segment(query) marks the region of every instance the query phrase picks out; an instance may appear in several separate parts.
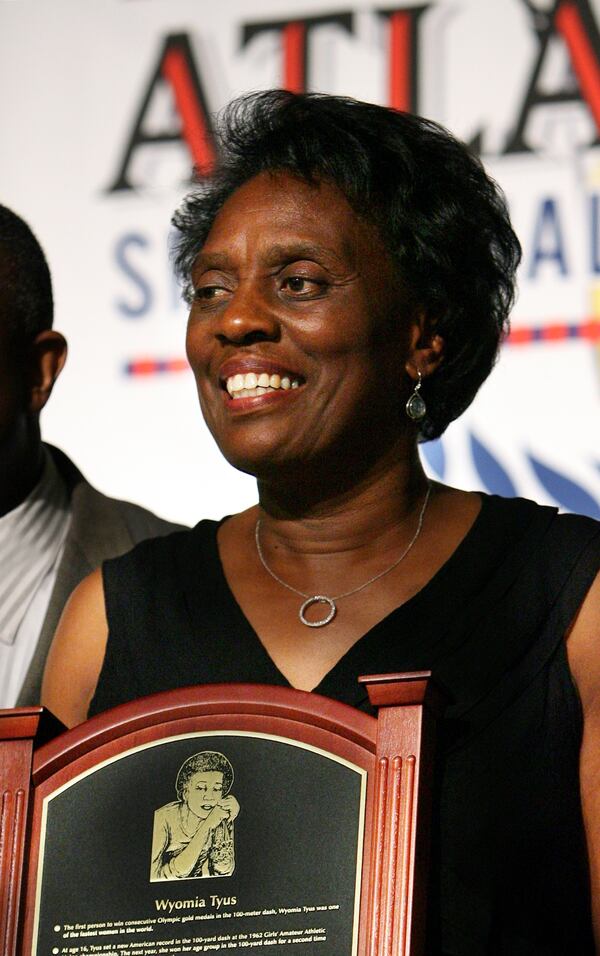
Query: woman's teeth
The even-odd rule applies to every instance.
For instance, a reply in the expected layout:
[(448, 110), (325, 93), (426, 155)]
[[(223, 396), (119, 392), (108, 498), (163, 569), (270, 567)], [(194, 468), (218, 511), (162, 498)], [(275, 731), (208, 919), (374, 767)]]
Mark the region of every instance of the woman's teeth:
[(235, 399), (249, 397), (253, 397), (280, 390), (298, 389), (300, 383), (299, 379), (275, 374), (262, 373), (258, 374), (251, 372), (244, 374), (239, 373), (226, 379), (226, 388), (230, 396)]

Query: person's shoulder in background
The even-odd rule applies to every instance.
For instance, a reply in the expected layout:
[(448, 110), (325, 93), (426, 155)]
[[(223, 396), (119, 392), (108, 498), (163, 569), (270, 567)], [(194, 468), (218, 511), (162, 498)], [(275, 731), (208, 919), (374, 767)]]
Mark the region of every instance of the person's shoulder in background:
[[(82, 526), (84, 538), (93, 532), (101, 536), (103, 543), (112, 553), (103, 554), (95, 566), (107, 558), (117, 556), (146, 538), (165, 535), (178, 530), (184, 530), (186, 526), (160, 518), (149, 510), (137, 504), (105, 495), (90, 484), (66, 454), (59, 449), (47, 444), (45, 445), (51, 455), (66, 486), (71, 504), (75, 530), (85, 516), (92, 519), (93, 527), (86, 529)], [(114, 523), (120, 524), (118, 539), (112, 546), (109, 539), (115, 534)], [(98, 526), (98, 522), (102, 517), (111, 519), (109, 528)]]
[(89, 483), (67, 455), (53, 446), (46, 445), (66, 488), (70, 504), (70, 522), (50, 598), (32, 657), (17, 700), (18, 707), (38, 703), (41, 698), (41, 685), (46, 660), (55, 630), (67, 600), (80, 582), (105, 561), (123, 555), (144, 540), (167, 535), (173, 532), (184, 530), (184, 526), (165, 520), (139, 505), (104, 495)]

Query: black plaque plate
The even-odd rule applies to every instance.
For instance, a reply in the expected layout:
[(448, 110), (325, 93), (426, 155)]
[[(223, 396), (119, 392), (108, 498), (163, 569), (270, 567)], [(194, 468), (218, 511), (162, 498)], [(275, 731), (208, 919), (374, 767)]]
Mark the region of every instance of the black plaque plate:
[(171, 956), (182, 953), (234, 952), (282, 949), (320, 956), (352, 956), (357, 952), (358, 920), (366, 782), (366, 771), (335, 756), (285, 738), (258, 734), (225, 732), (179, 736), (130, 750), (81, 775), (45, 799), (38, 875), (33, 956)]

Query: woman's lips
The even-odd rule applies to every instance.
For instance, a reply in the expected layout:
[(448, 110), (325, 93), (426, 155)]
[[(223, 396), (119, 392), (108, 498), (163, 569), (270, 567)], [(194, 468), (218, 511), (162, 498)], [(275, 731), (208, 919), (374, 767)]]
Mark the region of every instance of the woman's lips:
[(226, 378), (225, 385), (226, 389), (231, 398), (235, 400), (248, 397), (254, 397), (279, 391), (286, 391), (297, 388), (301, 385), (300, 378), (292, 373), (281, 375), (277, 373), (270, 374), (266, 371), (258, 373), (253, 372), (237, 373)]
[(253, 390), (244, 390), (232, 396), (226, 391), (222, 391), (223, 401), (228, 411), (233, 414), (237, 413), (248, 412), (291, 401), (303, 392), (303, 386), (299, 385), (294, 388), (285, 389), (257, 388)]
[(224, 400), (228, 406), (253, 407), (268, 401), (280, 399), (297, 390), (304, 384), (304, 379), (300, 374), (270, 362), (250, 359), (235, 361), (231, 360), (223, 365), (220, 371), (220, 383), (224, 393)]

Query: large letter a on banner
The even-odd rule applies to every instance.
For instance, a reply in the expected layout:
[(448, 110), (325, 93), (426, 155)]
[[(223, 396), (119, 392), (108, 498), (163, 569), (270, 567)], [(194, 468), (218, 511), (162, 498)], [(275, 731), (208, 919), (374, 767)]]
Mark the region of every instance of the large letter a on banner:
[[(129, 178), (130, 166), (136, 150), (144, 145), (181, 141), (185, 142), (189, 150), (192, 162), (201, 173), (209, 172), (215, 161), (215, 144), (205, 97), (187, 34), (174, 34), (166, 36), (156, 67), (147, 87), (121, 160), (119, 170), (107, 191), (112, 192), (136, 188)], [(144, 132), (144, 124), (153, 96), (158, 85), (165, 82), (171, 87), (177, 112), (181, 123), (181, 131)]]
[[(538, 40), (538, 55), (531, 74), (516, 126), (505, 148), (505, 153), (531, 152), (532, 148), (527, 141), (525, 133), (531, 111), (541, 105), (554, 103), (585, 102), (593, 118), (596, 129), (596, 146), (600, 132), (600, 35), (589, 0), (554, 0), (554, 6), (548, 14), (538, 13), (536, 17), (538, 24), (535, 28)], [(541, 81), (541, 74), (549, 49), (550, 40), (559, 36), (566, 45), (574, 76), (577, 82), (577, 90), (558, 90), (554, 93), (546, 92)], [(530, 4), (524, 0), (529, 9)]]

